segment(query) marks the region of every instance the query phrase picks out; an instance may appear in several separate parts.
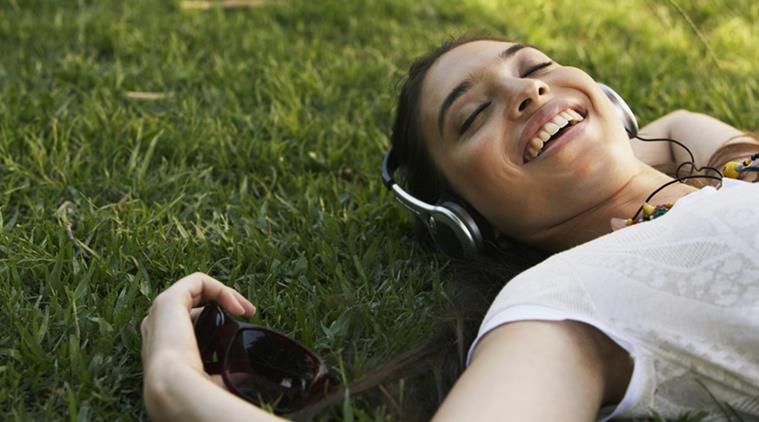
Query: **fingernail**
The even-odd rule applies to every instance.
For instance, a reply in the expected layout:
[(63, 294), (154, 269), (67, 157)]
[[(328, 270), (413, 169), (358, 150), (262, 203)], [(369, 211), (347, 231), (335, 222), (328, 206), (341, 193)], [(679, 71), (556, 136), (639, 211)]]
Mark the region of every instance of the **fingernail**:
[(615, 231), (625, 227), (626, 225), (626, 220), (622, 218), (611, 218), (610, 221), (610, 225), (613, 231)]

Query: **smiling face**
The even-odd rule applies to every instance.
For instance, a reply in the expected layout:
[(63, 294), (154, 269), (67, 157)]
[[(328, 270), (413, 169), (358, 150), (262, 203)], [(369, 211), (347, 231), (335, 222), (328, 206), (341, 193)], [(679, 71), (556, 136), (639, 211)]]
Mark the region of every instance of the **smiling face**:
[(527, 242), (538, 233), (568, 220), (598, 205), (617, 191), (629, 180), (637, 164), (621, 121), (615, 115), (611, 105), (592, 78), (580, 69), (559, 65), (536, 48), (513, 43), (485, 40), (466, 43), (447, 52), (434, 63), (424, 79), (421, 95), (421, 130), (432, 159), (456, 192), (471, 204), (500, 231)]

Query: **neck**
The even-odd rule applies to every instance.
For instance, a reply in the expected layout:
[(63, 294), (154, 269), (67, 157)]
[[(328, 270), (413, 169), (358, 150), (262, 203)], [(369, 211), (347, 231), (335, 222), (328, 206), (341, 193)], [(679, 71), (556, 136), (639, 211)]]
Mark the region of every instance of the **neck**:
[[(527, 241), (531, 244), (548, 252), (559, 252), (612, 232), (610, 221), (613, 218), (625, 218), (632, 217), (650, 194), (664, 184), (674, 179), (642, 163), (638, 171), (619, 189), (602, 202), (562, 222), (544, 230)], [(675, 183), (656, 194), (651, 200), (652, 204), (674, 203), (679, 199), (687, 194), (697, 190), (697, 188), (681, 183)]]

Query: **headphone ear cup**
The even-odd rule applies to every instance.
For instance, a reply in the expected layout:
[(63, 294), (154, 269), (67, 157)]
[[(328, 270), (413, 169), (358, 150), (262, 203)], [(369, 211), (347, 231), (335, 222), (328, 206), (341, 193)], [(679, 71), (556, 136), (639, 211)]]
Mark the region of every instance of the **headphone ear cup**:
[(433, 214), (431, 218), (434, 222), (434, 228), (432, 236), (438, 247), (450, 256), (457, 257), (475, 256), (483, 249), (483, 237), (481, 225), (477, 223), (478, 218), (484, 220), (475, 212), (471, 212), (455, 200), (447, 200), (437, 204), (449, 213), (441, 212)]

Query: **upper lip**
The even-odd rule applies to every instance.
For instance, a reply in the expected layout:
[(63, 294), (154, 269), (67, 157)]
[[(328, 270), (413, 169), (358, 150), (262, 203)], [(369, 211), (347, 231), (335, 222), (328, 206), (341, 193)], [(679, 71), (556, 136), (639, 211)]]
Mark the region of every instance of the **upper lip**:
[(537, 136), (538, 131), (548, 122), (552, 120), (557, 114), (570, 108), (582, 115), (586, 116), (585, 109), (574, 102), (564, 99), (559, 99), (547, 103), (537, 110), (528, 121), (522, 132), (518, 142), (519, 153), (518, 161), (524, 164), (524, 157), (528, 143), (533, 137)]

